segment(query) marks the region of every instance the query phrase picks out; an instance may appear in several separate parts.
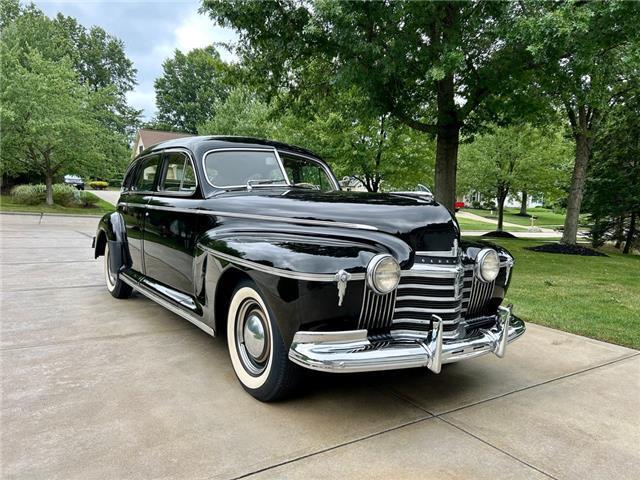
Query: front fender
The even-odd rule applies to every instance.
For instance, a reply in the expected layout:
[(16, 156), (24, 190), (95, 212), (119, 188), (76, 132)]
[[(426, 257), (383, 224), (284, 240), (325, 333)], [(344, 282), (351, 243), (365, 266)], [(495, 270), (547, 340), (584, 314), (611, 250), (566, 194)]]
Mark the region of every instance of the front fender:
[(341, 229), (333, 229), (306, 227), (298, 227), (294, 229), (286, 228), (277, 230), (261, 229), (236, 229), (230, 228), (212, 229), (204, 233), (197, 244), (220, 258), (233, 262), (281, 270), (293, 276), (297, 274), (324, 275), (334, 275), (343, 269), (352, 275), (361, 276), (365, 273), (368, 262), (375, 254), (386, 253), (392, 254), (404, 269), (413, 262), (413, 252), (405, 242), (393, 236), (378, 232), (355, 233)]
[[(371, 258), (380, 253), (388, 253), (394, 256), (402, 266), (413, 262), (413, 253), (409, 246), (398, 238), (379, 232), (354, 233), (336, 229), (297, 227), (293, 229), (270, 230), (263, 228), (258, 230), (238, 229), (211, 229), (201, 236), (198, 243), (199, 252), (196, 256), (196, 291), (202, 292), (214, 283), (204, 279), (210, 274), (221, 279), (227, 269), (236, 269), (242, 271), (252, 279), (267, 298), (274, 312), (285, 341), (290, 342), (296, 332), (302, 328), (309, 330), (356, 329), (362, 303), (366, 268)], [(350, 276), (341, 303), (336, 275), (341, 270), (345, 270)], [(216, 291), (224, 286), (219, 282), (214, 282)]]

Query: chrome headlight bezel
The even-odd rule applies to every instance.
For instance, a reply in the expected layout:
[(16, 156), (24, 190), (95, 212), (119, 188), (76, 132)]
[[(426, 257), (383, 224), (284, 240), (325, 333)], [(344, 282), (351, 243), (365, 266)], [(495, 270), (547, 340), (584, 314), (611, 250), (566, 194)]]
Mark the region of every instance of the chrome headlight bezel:
[(500, 270), (500, 259), (498, 253), (493, 248), (484, 248), (477, 254), (475, 265), (475, 271), (476, 277), (480, 279), (482, 282), (487, 283), (493, 282), (499, 274)]
[[(400, 266), (395, 258), (388, 254), (377, 254), (368, 263), (366, 275), (367, 284), (371, 290), (380, 295), (384, 295), (390, 293), (396, 289), (400, 281), (401, 273)], [(380, 268), (391, 267), (395, 275), (395, 280), (393, 284), (381, 285), (379, 276), (381, 272)]]

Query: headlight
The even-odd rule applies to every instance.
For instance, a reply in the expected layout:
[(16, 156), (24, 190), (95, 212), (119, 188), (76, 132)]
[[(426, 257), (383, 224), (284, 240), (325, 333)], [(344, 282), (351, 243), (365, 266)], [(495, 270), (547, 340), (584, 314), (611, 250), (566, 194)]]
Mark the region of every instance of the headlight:
[(398, 285), (400, 278), (400, 267), (395, 258), (387, 254), (380, 254), (373, 257), (369, 263), (367, 269), (367, 282), (370, 288), (375, 292), (379, 294), (386, 294), (394, 290)]
[(495, 250), (486, 248), (488, 249), (482, 249), (478, 254), (476, 260), (476, 275), (484, 282), (492, 282), (498, 275), (500, 267), (500, 263), (498, 255)]

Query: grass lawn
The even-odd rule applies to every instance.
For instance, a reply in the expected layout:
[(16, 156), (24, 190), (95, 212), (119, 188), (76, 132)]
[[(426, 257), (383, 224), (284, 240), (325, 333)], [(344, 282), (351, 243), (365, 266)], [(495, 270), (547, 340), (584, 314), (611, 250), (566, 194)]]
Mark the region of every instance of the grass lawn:
[[(534, 224), (535, 226), (544, 227), (564, 226), (565, 214), (560, 214), (544, 208), (538, 207), (528, 209), (527, 214), (537, 217)], [(517, 215), (519, 208), (505, 208), (504, 217), (504, 221), (528, 227), (532, 226), (530, 218)], [(474, 209), (469, 208), (464, 211), (497, 221), (497, 210), (494, 210), (492, 216), (490, 210)]]
[[(489, 223), (473, 220), (465, 218), (457, 217), (458, 222), (462, 231), (496, 231), (497, 225)], [(525, 231), (525, 228), (513, 227), (505, 227), (504, 230), (507, 231)]]
[(9, 195), (2, 195), (0, 198), (0, 212), (40, 213), (51, 213), (77, 215), (102, 215), (105, 213), (114, 211), (116, 207), (100, 198), (94, 208), (78, 208), (64, 207), (59, 205), (49, 206), (45, 204), (33, 205), (25, 205), (14, 202), (13, 198)]
[(494, 242), (507, 248), (515, 256), (516, 262), (510, 287), (506, 300), (514, 304), (514, 312), (524, 320), (581, 335), (630, 347), (640, 349), (640, 256), (624, 255), (607, 251), (608, 257), (588, 257), (540, 253), (526, 250), (522, 247), (540, 245), (543, 241), (528, 239), (495, 239)]

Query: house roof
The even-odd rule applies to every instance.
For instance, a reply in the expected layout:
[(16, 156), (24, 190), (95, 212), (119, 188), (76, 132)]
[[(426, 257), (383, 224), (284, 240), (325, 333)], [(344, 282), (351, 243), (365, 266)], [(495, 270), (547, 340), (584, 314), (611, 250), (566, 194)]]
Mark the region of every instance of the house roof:
[(139, 129), (138, 134), (145, 148), (147, 148), (158, 143), (169, 140), (181, 138), (194, 136), (195, 135), (182, 133), (165, 131), (161, 131), (142, 128), (143, 129)]

